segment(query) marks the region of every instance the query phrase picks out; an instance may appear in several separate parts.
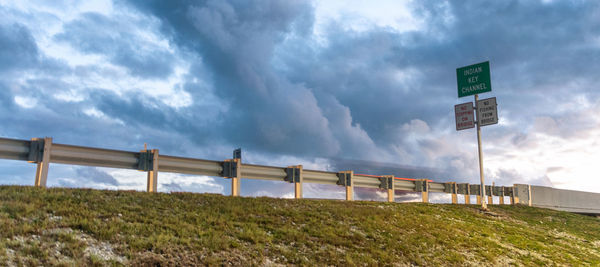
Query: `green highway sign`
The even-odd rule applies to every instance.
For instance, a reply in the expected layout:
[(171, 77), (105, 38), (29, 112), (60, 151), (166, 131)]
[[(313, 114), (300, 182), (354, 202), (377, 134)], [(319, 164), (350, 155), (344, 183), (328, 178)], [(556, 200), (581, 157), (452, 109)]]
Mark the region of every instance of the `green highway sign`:
[(489, 61), (471, 65), (455, 69), (457, 73), (458, 97), (461, 97), (478, 94), (491, 91), (491, 83)]

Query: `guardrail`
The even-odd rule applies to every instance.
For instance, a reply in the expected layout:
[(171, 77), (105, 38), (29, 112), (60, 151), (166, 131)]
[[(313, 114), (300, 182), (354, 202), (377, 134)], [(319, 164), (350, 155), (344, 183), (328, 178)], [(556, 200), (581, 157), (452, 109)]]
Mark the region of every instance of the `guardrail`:
[[(459, 183), (452, 182), (440, 183), (427, 179), (413, 179), (396, 177), (392, 175), (379, 175), (356, 174), (351, 170), (336, 172), (303, 169), (302, 165), (296, 165), (284, 167), (278, 167), (247, 164), (242, 164), (239, 159), (227, 159), (223, 161), (217, 161), (164, 155), (160, 155), (158, 149), (146, 150), (135, 152), (59, 144), (53, 143), (51, 137), (23, 140), (0, 138), (0, 158), (16, 160), (22, 160), (37, 164), (37, 169), (35, 177), (35, 186), (45, 187), (50, 163), (129, 169), (148, 172), (147, 192), (157, 192), (158, 172), (166, 172), (212, 176), (220, 176), (231, 180), (231, 194), (238, 197), (240, 193), (241, 179), (255, 179), (287, 182), (295, 185), (295, 198), (302, 198), (302, 183), (311, 183), (335, 185), (346, 187), (346, 200), (353, 200), (354, 192), (354, 187), (385, 189), (388, 195), (388, 201), (393, 202), (396, 197), (396, 191), (415, 192), (421, 193), (423, 202), (429, 202), (429, 192), (447, 193), (452, 195), (452, 203), (458, 203), (457, 194), (465, 195), (465, 204), (470, 204), (470, 195), (476, 195), (478, 205), (482, 200), (481, 186), (477, 184)], [(494, 196), (499, 196), (499, 204), (504, 204), (504, 196), (510, 197), (511, 204), (519, 203), (518, 192), (511, 186), (486, 186), (488, 201), (491, 205)]]

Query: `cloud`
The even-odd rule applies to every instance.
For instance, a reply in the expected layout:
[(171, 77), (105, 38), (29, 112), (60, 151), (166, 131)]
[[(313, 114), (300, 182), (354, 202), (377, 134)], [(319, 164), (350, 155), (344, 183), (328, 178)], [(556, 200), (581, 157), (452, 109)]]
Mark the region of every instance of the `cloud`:
[(329, 126), (329, 122), (311, 89), (278, 76), (273, 71), (270, 64), (274, 47), (289, 34), (303, 34), (311, 24), (306, 22), (311, 10), (307, 3), (288, 1), (273, 1), (263, 4), (236, 4), (219, 1), (209, 1), (204, 4), (184, 6), (178, 9), (166, 9), (160, 4), (150, 4), (146, 2), (134, 3), (143, 8), (147, 8), (164, 22), (165, 33), (171, 33), (173, 38), (181, 46), (194, 48), (200, 54), (214, 77), (215, 94), (237, 110), (223, 115), (223, 124), (220, 133), (226, 133), (229, 142), (239, 144), (252, 149), (260, 149), (277, 153), (287, 153), (319, 155), (332, 155), (339, 152), (340, 147)]
[(29, 30), (24, 25), (17, 23), (11, 24), (0, 24), (0, 47), (2, 47), (0, 54), (0, 61), (4, 62), (0, 66), (0, 72), (18, 68), (28, 68), (38, 63), (38, 57), (39, 57), (37, 45)]
[[(227, 1), (117, 1), (95, 7), (82, 4), (40, 8), (14, 3), (0, 7), (4, 18), (0, 26), (1, 61), (0, 102), (1, 134), (13, 137), (54, 136), (56, 142), (139, 151), (145, 142), (166, 154), (214, 159), (228, 158), (234, 147), (242, 147), (249, 162), (280, 166), (303, 163), (319, 169), (346, 170), (448, 181), (471, 182), (478, 180), (477, 148), (474, 130), (455, 132), (452, 105), (472, 99), (456, 97), (454, 68), (485, 60), (491, 61), (493, 90), (499, 104), (500, 124), (483, 128), (483, 139), (486, 177), (498, 183), (526, 182), (570, 186), (567, 177), (590, 167), (574, 163), (596, 158), (597, 121), (588, 114), (597, 114), (600, 91), (596, 90), (600, 34), (599, 5), (594, 2), (453, 2), (423, 1), (404, 3), (391, 18), (373, 19), (373, 11), (333, 10), (322, 2), (259, 0), (247, 2)], [(217, 179), (214, 186), (196, 182), (166, 181), (162, 190), (206, 190), (220, 193), (227, 184)], [(289, 188), (281, 183), (244, 182), (248, 195), (267, 190), (281, 196), (289, 195)], [(132, 173), (110, 174), (122, 188), (144, 189), (143, 180)], [(308, 192), (338, 197), (340, 191), (309, 187)], [(479, 14), (483, 19), (474, 24), (472, 17), (463, 14)], [(366, 193), (365, 197), (377, 197), (377, 191)], [(399, 20), (407, 23), (406, 28), (394, 23)]]
[(158, 180), (158, 190), (165, 192), (188, 192), (211, 193), (216, 193), (225, 194), (223, 185), (225, 181), (221, 178), (217, 178), (202, 176), (185, 175), (168, 173), (160, 173)]
[(81, 14), (77, 19), (64, 25), (64, 30), (53, 38), (59, 42), (66, 42), (78, 50), (87, 54), (97, 54), (105, 56), (114, 64), (125, 67), (131, 75), (151, 79), (165, 79), (174, 73), (176, 59), (169, 47), (164, 47), (153, 38), (157, 38), (145, 32), (146, 36), (139, 33), (140, 28), (145, 26), (139, 25), (148, 21), (131, 16), (117, 15), (110, 17), (97, 13), (89, 12)]
[(14, 103), (14, 99), (8, 86), (3, 83), (0, 83), (0, 110), (2, 110), (4, 114), (7, 114), (9, 110), (13, 107)]
[(80, 168), (76, 169), (76, 175), (77, 175), (79, 179), (83, 179), (88, 180), (89, 178), (92, 182), (97, 183), (115, 186), (119, 186), (119, 182), (111, 175), (106, 172), (102, 171), (97, 168)]
[(547, 176), (539, 177), (525, 177), (515, 169), (499, 169), (496, 171), (488, 174), (487, 179), (489, 184), (493, 182), (498, 185), (510, 186), (514, 184), (522, 184), (524, 180), (531, 184), (543, 186), (548, 186), (552, 187), (553, 185), (551, 180)]

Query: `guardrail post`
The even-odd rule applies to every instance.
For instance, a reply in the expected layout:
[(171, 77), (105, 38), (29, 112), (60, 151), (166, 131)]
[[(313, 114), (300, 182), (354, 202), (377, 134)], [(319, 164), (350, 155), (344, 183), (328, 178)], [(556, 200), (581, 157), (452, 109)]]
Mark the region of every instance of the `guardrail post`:
[(32, 138), (30, 145), (30, 149), (28, 157), (28, 162), (33, 163), (37, 163), (37, 167), (35, 177), (35, 187), (46, 187), (48, 171), (49, 169), (52, 141), (52, 137), (46, 137), (44, 138)]
[(464, 194), (465, 204), (470, 204), (470, 185), (467, 183), (460, 183), (462, 184), (457, 184), (457, 193), (459, 194)]
[(516, 191), (514, 187), (511, 188), (511, 192), (510, 199), (511, 205), (513, 205), (517, 204), (519, 200), (518, 199), (518, 195), (517, 197), (515, 191)]
[(496, 186), (498, 187), (494, 187), (493, 191), (495, 196), (496, 194), (499, 198), (499, 204), (502, 205), (504, 204), (504, 187), (502, 186)]
[(417, 179), (415, 182), (415, 188), (417, 192), (421, 192), (422, 198), (422, 202), (424, 203), (428, 203), (429, 201), (428, 193), (429, 189), (429, 180), (427, 179)]
[(458, 203), (457, 196), (458, 189), (457, 188), (457, 183), (455, 182), (448, 182), (444, 184), (445, 188), (444, 191), (445, 193), (449, 193), (451, 194), (452, 204), (456, 204)]
[(346, 192), (346, 200), (351, 201), (353, 200), (353, 190), (354, 186), (353, 171), (343, 171), (338, 173), (338, 179), (339, 177), (337, 184), (340, 185), (345, 186)]
[(492, 186), (487, 185), (485, 186), (486, 190), (485, 193), (486, 193), (488, 200), (488, 204), (493, 205), (493, 201)]
[(286, 169), (287, 176), (284, 180), (294, 184), (295, 190), (295, 198), (297, 199), (301, 199), (302, 197), (302, 192), (303, 170), (303, 166), (301, 165), (298, 165), (294, 166), (288, 166)]
[(380, 182), (379, 188), (388, 190), (387, 191), (388, 197), (388, 202), (395, 202), (395, 196), (394, 179), (394, 175), (386, 175), (388, 176), (383, 176), (379, 178)]
[(519, 196), (518, 194), (516, 185), (513, 185), (512, 190), (511, 204), (514, 205), (515, 205), (519, 203)]
[(482, 198), (481, 197), (481, 185), (477, 184), (472, 184), (474, 185), (470, 185), (470, 193), (475, 194), (476, 194), (476, 204), (481, 205)]
[(231, 184), (231, 196), (240, 196), (240, 190), (241, 184), (240, 186), (241, 174), (241, 160), (236, 158), (237, 159), (228, 159), (223, 162), (223, 170), (221, 175), (226, 178), (230, 178), (232, 183)]
[(528, 206), (532, 206), (532, 194), (531, 185), (528, 185)]
[(147, 174), (147, 191), (150, 192), (157, 192), (158, 179), (158, 175), (159, 151), (158, 149), (153, 149), (151, 150), (152, 156), (152, 168)]
[(502, 186), (502, 193), (503, 197), (509, 196), (509, 202), (512, 206), (514, 204), (513, 201), (514, 201), (512, 197), (512, 187), (510, 187)]
[(145, 171), (147, 172), (147, 192), (157, 192), (158, 176), (158, 164), (159, 150), (155, 149), (149, 150), (145, 149), (140, 151), (138, 163), (138, 170)]

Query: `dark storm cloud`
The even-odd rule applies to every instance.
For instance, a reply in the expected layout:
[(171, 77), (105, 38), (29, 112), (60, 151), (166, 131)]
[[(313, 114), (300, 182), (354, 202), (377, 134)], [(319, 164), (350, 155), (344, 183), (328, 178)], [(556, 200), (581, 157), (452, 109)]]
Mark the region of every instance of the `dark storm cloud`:
[[(414, 152), (443, 150), (447, 144), (438, 140), (407, 141), (402, 139), (411, 129), (403, 130), (402, 126), (418, 118), (437, 130), (453, 127), (452, 107), (456, 102), (455, 68), (483, 60), (491, 60), (494, 83), (502, 109), (523, 110), (529, 106), (523, 104), (545, 90), (543, 85), (559, 82), (570, 75), (589, 81), (597, 79), (589, 75), (591, 69), (598, 69), (598, 48), (576, 45), (582, 40), (596, 37), (600, 27), (581, 27), (581, 20), (597, 25), (598, 21), (593, 19), (598, 12), (597, 4), (560, 2), (549, 4), (516, 1), (484, 3), (415, 3), (414, 10), (428, 22), (423, 30), (402, 33), (386, 28), (373, 28), (363, 32), (344, 30), (341, 24), (332, 23), (325, 28), (326, 45), (317, 44), (308, 33), (313, 27), (313, 9), (308, 4), (291, 1), (232, 2), (216, 1), (193, 2), (189, 1), (154, 2), (132, 1), (134, 6), (159, 18), (162, 22), (163, 34), (171, 38), (172, 43), (197, 52), (211, 75), (216, 95), (232, 108), (223, 116), (217, 132), (227, 141), (249, 149), (276, 154), (315, 156), (404, 162), (408, 160), (397, 155), (388, 145), (396, 144)], [(409, 164), (435, 163), (443, 177), (460, 177), (468, 174), (448, 165), (447, 160), (461, 160), (459, 155), (443, 155), (432, 163), (428, 157), (416, 155)], [(581, 71), (572, 60), (573, 56), (591, 67)], [(474, 23), (473, 17), (463, 14), (478, 14), (486, 19)], [(585, 88), (573, 88), (577, 92), (596, 94)], [(545, 101), (552, 103), (560, 99), (552, 96)], [(564, 22), (565, 17), (578, 19)]]
[[(597, 90), (590, 90), (590, 86), (597, 83), (599, 79), (594, 73), (600, 66), (600, 50), (593, 40), (600, 34), (599, 7), (598, 2), (588, 1), (556, 1), (546, 4), (535, 1), (504, 1), (500, 2), (450, 1), (447, 9), (453, 16), (454, 21), (445, 24), (446, 30), (441, 31), (443, 39), (439, 46), (434, 43), (427, 44), (423, 50), (418, 46), (413, 49), (416, 61), (439, 70), (452, 69), (456, 63), (464, 65), (490, 59), (492, 69), (493, 91), (498, 95), (501, 105), (508, 109), (520, 111), (528, 108), (531, 104), (552, 106), (564, 100), (564, 92), (569, 91), (567, 96), (581, 93), (597, 98)], [(435, 79), (436, 83), (452, 85), (453, 76), (446, 79)], [(470, 14), (477, 14), (478, 19), (474, 19)], [(546, 96), (542, 99), (538, 98), (540, 93)]]
[[(594, 85), (599, 79), (592, 73), (600, 67), (598, 47), (582, 45), (588, 40), (597, 38), (600, 21), (596, 19), (599, 12), (597, 2), (585, 2), (580, 5), (564, 1), (546, 5), (531, 1), (474, 2), (468, 1), (450, 1), (446, 7), (433, 3), (416, 3), (423, 16), (432, 22), (424, 31), (399, 34), (385, 29), (376, 29), (360, 33), (345, 32), (334, 25), (329, 29), (328, 38), (329, 45), (314, 56), (304, 55), (299, 59), (294, 56), (295, 50), (285, 53), (287, 61), (295, 64), (288, 66), (288, 74), (295, 81), (301, 81), (316, 90), (333, 92), (342, 104), (350, 108), (354, 121), (360, 124), (377, 143), (386, 143), (390, 141), (385, 125), (397, 125), (415, 118), (421, 119), (431, 125), (442, 123), (448, 127), (452, 127), (451, 107), (456, 101), (456, 84), (454, 68), (486, 60), (491, 60), (494, 93), (499, 94), (501, 108), (521, 111), (530, 106), (534, 99), (540, 104), (539, 93), (549, 94), (545, 85), (570, 83), (574, 80), (590, 82), (584, 85)], [(401, 81), (394, 81), (390, 75), (394, 70), (406, 71), (412, 69), (417, 71)], [(573, 93), (581, 92), (597, 96), (597, 92), (586, 86), (577, 86), (569, 90)], [(551, 94), (544, 101), (555, 103), (563, 98), (557, 94)], [(552, 86), (557, 90), (565, 90), (559, 86)], [(470, 14), (477, 14), (477, 20)]]
[(15, 23), (16, 24), (0, 25), (0, 63), (0, 71), (5, 71), (10, 69), (31, 67), (38, 62), (39, 51), (36, 43), (30, 32), (24, 25)]
[(442, 171), (434, 168), (420, 167), (405, 165), (390, 163), (361, 160), (337, 159), (331, 159), (330, 162), (332, 166), (331, 168), (339, 171), (348, 170), (354, 170), (355, 173), (360, 174), (385, 175), (395, 175), (396, 177), (409, 178), (430, 178), (434, 177), (438, 178), (446, 176)]
[(60, 60), (52, 59), (45, 57), (40, 51), (36, 41), (32, 34), (30, 29), (26, 26), (20, 23), (14, 23), (10, 24), (0, 24), (0, 63), (0, 73), (5, 72), (4, 80), (15, 78), (10, 71), (29, 71), (33, 70), (47, 74), (61, 75), (69, 71)]
[[(574, 94), (582, 94), (592, 102), (600, 96), (594, 85), (599, 83), (600, 54), (600, 11), (596, 2), (486, 1), (414, 2), (414, 14), (425, 21), (422, 29), (401, 33), (390, 28), (375, 27), (361, 31), (348, 30), (343, 21), (333, 22), (323, 28), (321, 43), (314, 34), (314, 4), (302, 1), (180, 1), (116, 1), (115, 6), (118, 10), (135, 9), (135, 15), (84, 13), (63, 25), (62, 31), (52, 39), (69, 45), (84, 54), (103, 55), (110, 63), (125, 67), (128, 73), (141, 79), (162, 80), (172, 77), (179, 59), (190, 65), (189, 73), (175, 87), (190, 94), (192, 98), (189, 106), (175, 108), (137, 88), (111, 92), (122, 88), (94, 88), (67, 81), (74, 76), (83, 81), (95, 75), (116, 79), (123, 77), (100, 65), (68, 67), (57, 59), (51, 60), (40, 51), (30, 31), (22, 24), (0, 24), (0, 70), (21, 69), (24, 74), (38, 74), (43, 77), (27, 78), (16, 93), (13, 79), (0, 84), (0, 108), (4, 134), (17, 137), (54, 136), (63, 143), (138, 150), (146, 141), (176, 156), (185, 151), (199, 157), (229, 155), (230, 151), (213, 152), (229, 146), (274, 158), (287, 155), (308, 159), (316, 157), (329, 158), (332, 169), (420, 178), (433, 178), (437, 181), (467, 181), (475, 179), (473, 168), (453, 165), (449, 162), (476, 162), (476, 155), (455, 151), (447, 144), (457, 140), (437, 138), (454, 130), (453, 105), (473, 98), (457, 100), (454, 68), (485, 60), (491, 60), (494, 95), (498, 96), (500, 114), (515, 124), (489, 129), (490, 141), (510, 136), (514, 146), (535, 146), (529, 131), (547, 132), (560, 137), (572, 137), (563, 129), (556, 130), (553, 124), (564, 122), (550, 113), (532, 129), (515, 126), (533, 121), (532, 105), (550, 107)], [(170, 49), (150, 43), (136, 35), (141, 30), (170, 40)], [(522, 178), (517, 172), (501, 171), (493, 177), (508, 184)], [(36, 107), (27, 108), (15, 105), (13, 100), (16, 95), (37, 99)], [(83, 100), (68, 101), (57, 99), (56, 92), (78, 91)], [(159, 21), (160, 32), (143, 24), (137, 15)], [(266, 186), (273, 192), (275, 184), (248, 183), (247, 190), (255, 192)], [(166, 184), (167, 190), (179, 190), (176, 184)], [(376, 196), (378, 192), (364, 191), (364, 197)], [(285, 194), (289, 188), (282, 186), (278, 193)], [(89, 108), (100, 113), (90, 115)]]
[[(396, 53), (402, 53), (400, 44), (401, 40), (398, 34), (378, 29), (362, 33), (347, 32), (332, 25), (328, 31), (329, 45), (320, 51), (311, 51), (317, 56), (307, 56), (293, 60), (285, 61), (295, 63), (301, 60), (301, 64), (287, 66), (289, 70), (286, 74), (294, 81), (302, 82), (321, 94), (329, 94), (334, 95), (340, 105), (348, 108), (353, 122), (365, 129), (369, 135), (377, 141), (388, 134), (386, 130), (418, 117), (427, 111), (436, 112), (426, 103), (422, 103), (422, 91), (431, 91), (430, 84), (417, 83), (417, 77), (405, 80), (397, 81), (394, 77), (395, 72), (405, 71), (413, 63), (406, 61), (392, 62), (393, 57), (397, 57)], [(286, 59), (293, 56), (293, 50), (285, 53)], [(442, 107), (435, 107), (439, 112)]]
[(163, 79), (168, 77), (173, 73), (174, 61), (174, 57), (168, 50), (155, 48), (149, 51), (143, 47), (145, 41), (136, 36), (135, 20), (133, 26), (130, 21), (124, 21), (119, 18), (110, 18), (98, 13), (85, 13), (75, 20), (69, 23), (64, 26), (64, 31), (55, 37), (57, 41), (65, 41), (69, 43), (77, 49), (85, 53), (98, 54), (106, 55), (115, 64), (125, 67), (132, 75), (145, 78), (150, 78)]
[(0, 82), (0, 109), (2, 113), (7, 114), (13, 107), (14, 106), (13, 97), (8, 86), (3, 83)]
[[(160, 99), (152, 97), (131, 93), (120, 96), (114, 93), (106, 91), (98, 91), (90, 94), (91, 103), (94, 103), (95, 107), (109, 117), (123, 121), (128, 128), (139, 129), (146, 129), (150, 132), (164, 133), (166, 138), (170, 135), (175, 137), (177, 133), (195, 141), (197, 145), (206, 145), (211, 143), (211, 137), (218, 139), (217, 134), (210, 126), (206, 118), (198, 117), (200, 114), (196, 112), (204, 109), (200, 106), (189, 108), (175, 109), (163, 103)], [(180, 152), (177, 144), (182, 142), (173, 138), (163, 139), (165, 138), (150, 138), (155, 145), (160, 145), (163, 147), (172, 149), (171, 152)], [(145, 136), (150, 137), (146, 133)]]
[(147, 9), (162, 20), (165, 34), (170, 33), (177, 44), (194, 49), (199, 53), (214, 78), (215, 94), (234, 109), (223, 117), (224, 124), (220, 132), (226, 134), (229, 141), (253, 149), (259, 149), (277, 153), (281, 153), (334, 155), (341, 149), (329, 126), (329, 122), (312, 91), (300, 84), (292, 83), (274, 73), (271, 66), (274, 48), (289, 34), (301, 34), (309, 32), (312, 22), (312, 8), (309, 3), (298, 1), (238, 2), (211, 1), (194, 4), (179, 1), (165, 2), (143, 2), (134, 3), (143, 9)]
[(93, 92), (90, 96), (98, 109), (109, 116), (120, 119), (129, 125), (135, 127), (154, 125), (166, 125), (172, 116), (176, 116), (176, 113), (171, 109), (156, 99), (148, 97), (131, 94), (120, 96), (112, 92), (105, 91)]

